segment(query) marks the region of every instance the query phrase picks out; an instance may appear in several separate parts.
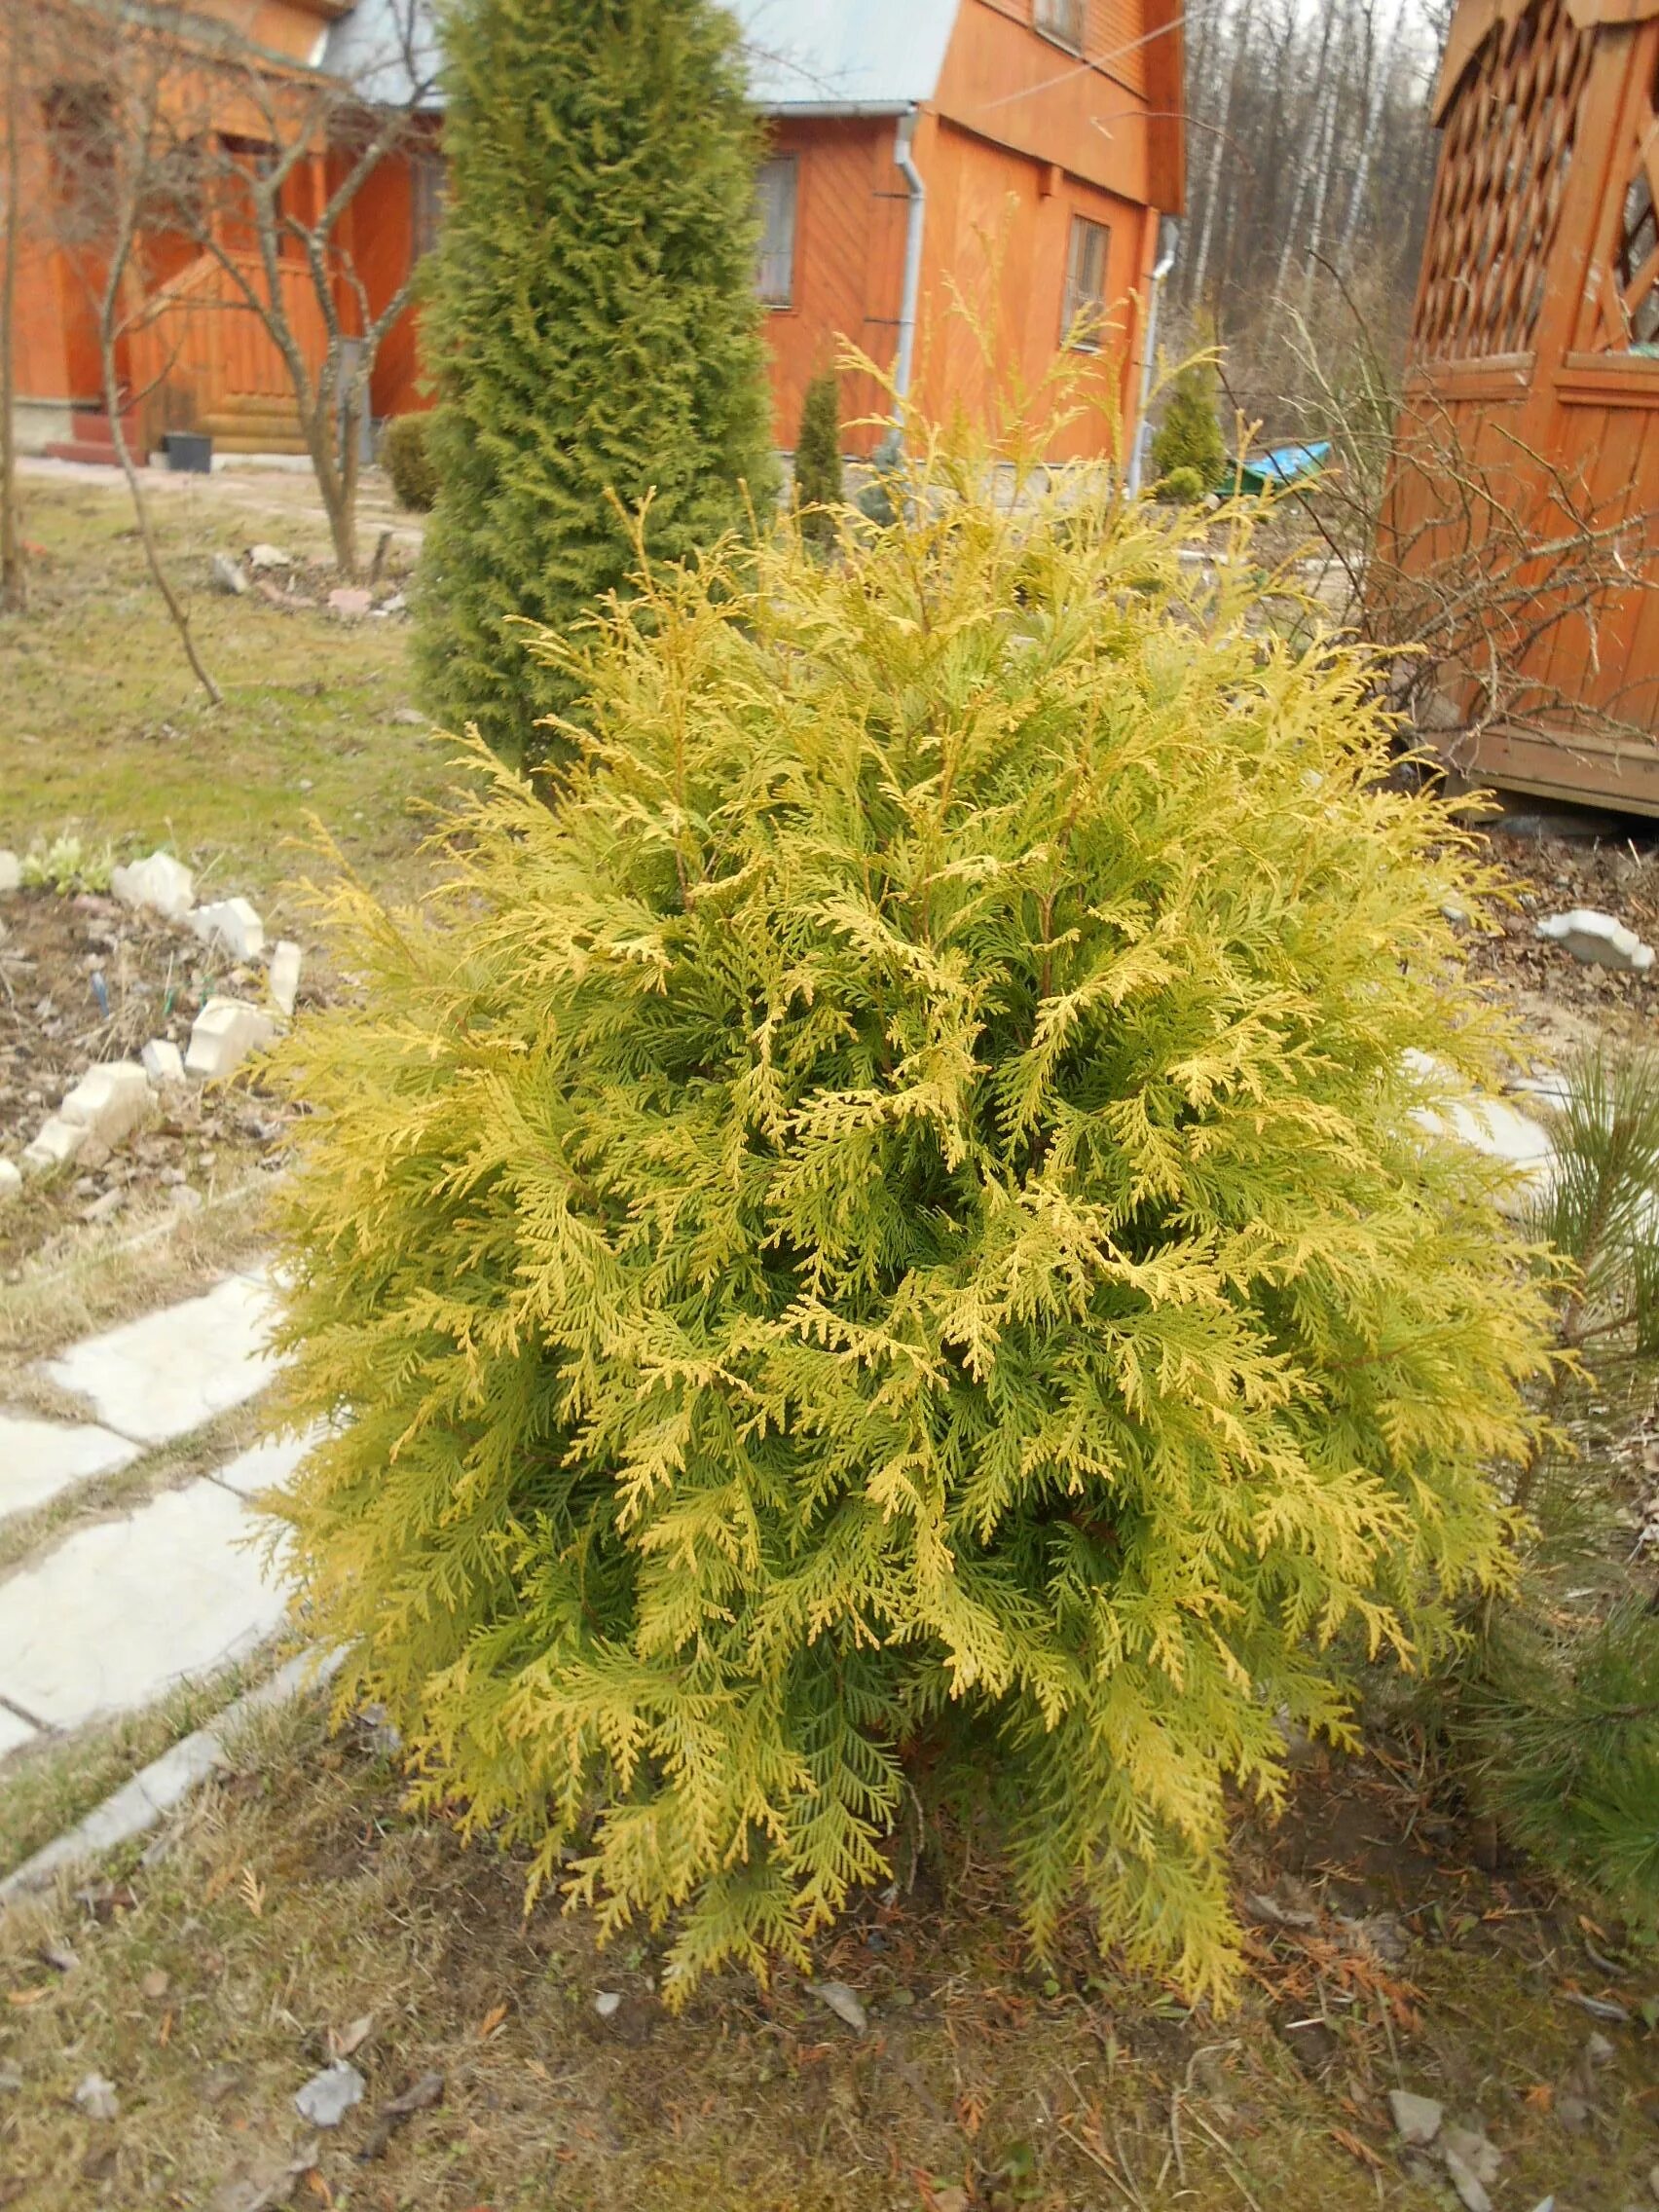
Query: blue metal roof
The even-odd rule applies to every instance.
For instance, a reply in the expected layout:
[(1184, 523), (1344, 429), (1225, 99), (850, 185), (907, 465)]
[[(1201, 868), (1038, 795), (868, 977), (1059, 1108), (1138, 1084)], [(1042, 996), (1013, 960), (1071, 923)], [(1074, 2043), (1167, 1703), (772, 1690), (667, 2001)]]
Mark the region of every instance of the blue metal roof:
[[(767, 114), (858, 112), (896, 113), (935, 97), (960, 0), (723, 0), (744, 33), (755, 103)], [(357, 0), (357, 5), (329, 27), (321, 59), (323, 69), (360, 85), (367, 96), (395, 106), (408, 103), (412, 84), (434, 78), (437, 49), (433, 0)], [(426, 105), (441, 106), (441, 92), (435, 92)]]
[(895, 112), (935, 98), (960, 0), (724, 0), (741, 26), (749, 53), (751, 81), (756, 104), (766, 113), (864, 110)]

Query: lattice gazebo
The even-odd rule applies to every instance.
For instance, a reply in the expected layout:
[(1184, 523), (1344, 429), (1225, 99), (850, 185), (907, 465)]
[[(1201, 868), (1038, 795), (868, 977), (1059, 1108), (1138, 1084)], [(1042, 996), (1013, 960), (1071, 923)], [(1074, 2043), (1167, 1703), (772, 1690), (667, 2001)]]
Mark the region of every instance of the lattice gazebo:
[(1443, 646), (1459, 582), (1478, 617), (1440, 670), (1442, 743), (1456, 765), (1480, 780), (1659, 814), (1659, 0), (1461, 0), (1453, 20), (1435, 106), (1444, 138), (1413, 335), (1407, 424), (1382, 533), (1381, 566), (1420, 586), (1444, 599)]

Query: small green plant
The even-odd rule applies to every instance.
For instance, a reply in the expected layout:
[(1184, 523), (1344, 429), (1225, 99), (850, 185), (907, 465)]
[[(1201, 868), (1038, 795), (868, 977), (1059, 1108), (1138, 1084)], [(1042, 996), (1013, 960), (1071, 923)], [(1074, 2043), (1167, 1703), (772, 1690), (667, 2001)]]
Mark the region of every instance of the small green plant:
[[(1530, 1520), (1521, 1577), (1511, 1593), (1484, 1604), (1440, 1694), (1474, 1793), (1508, 1836), (1559, 1874), (1596, 1889), (1620, 1914), (1659, 1921), (1659, 1615), (1622, 1572), (1600, 1604), (1585, 1604), (1612, 1558), (1629, 1551), (1603, 1471), (1545, 1431), (1520, 1473), (1515, 1503)], [(1544, 1111), (1554, 1144), (1552, 1172), (1525, 1218), (1530, 1235), (1567, 1263), (1555, 1331), (1563, 1358), (1546, 1403), (1553, 1426), (1565, 1416), (1587, 1360), (1605, 1388), (1623, 1369), (1645, 1375), (1659, 1356), (1659, 1054), (1597, 1052), (1572, 1066), (1564, 1101)], [(1572, 1604), (1562, 1602), (1565, 1586), (1588, 1581)]]
[(1151, 459), (1156, 480), (1164, 485), (1177, 470), (1193, 471), (1200, 483), (1200, 497), (1223, 486), (1229, 458), (1217, 412), (1217, 373), (1214, 360), (1203, 355), (1185, 364), (1177, 374), (1162, 421), (1151, 443)]
[(429, 451), (427, 416), (421, 411), (394, 417), (386, 424), (381, 437), (381, 459), (398, 504), (409, 511), (427, 512), (432, 508), (437, 495), (437, 476)]
[(1173, 468), (1158, 485), (1157, 495), (1161, 501), (1175, 505), (1194, 506), (1202, 503), (1213, 488), (1213, 484), (1207, 484), (1197, 469), (1189, 466)]
[(805, 393), (794, 460), (794, 498), (803, 535), (822, 546), (833, 543), (837, 531), (836, 510), (844, 498), (837, 374), (828, 369), (812, 380)]
[(1521, 1384), (1543, 1361), (1548, 1306), (1478, 1155), (1419, 1128), (1409, 1047), (1490, 1080), (1501, 1028), (1461, 972), (1445, 907), (1478, 904), (1489, 883), (1446, 804), (1390, 789), (1369, 665), (1336, 642), (1296, 651), (1261, 620), (1252, 563), (1187, 565), (1193, 516), (1124, 502), (1108, 470), (1068, 475), (1063, 495), (916, 427), (888, 468), (892, 522), (850, 525), (833, 563), (786, 526), (681, 570), (653, 567), (581, 637), (540, 643), (584, 699), (579, 756), (551, 810), (498, 764), (453, 821), (453, 895), (392, 916), (349, 884), (331, 909), (362, 1000), (301, 1023), (277, 1062), (307, 1108), (281, 1193), (290, 1415), (327, 1429), (285, 1501), (312, 1634), (350, 1647), (346, 1695), (382, 1701), (410, 1745), (423, 1796), (533, 1854), (534, 1878), (597, 1910), (601, 1932), (672, 1922), (671, 1999), (722, 1960), (801, 1962), (858, 1885), (886, 1882), (940, 1798), (966, 1804), (1004, 1852), (1039, 1953), (1075, 1900), (1133, 1958), (1221, 1993), (1237, 1967), (1227, 1848), (1230, 1790), (1276, 1801), (1288, 1724), (1348, 1736), (1344, 1633), (1372, 1649), (1431, 1647), (1452, 1604), (1502, 1574), (1508, 1523), (1490, 1466), (1530, 1447)]
[(20, 863), (20, 880), (25, 887), (50, 890), (60, 896), (86, 892), (103, 893), (109, 890), (114, 860), (112, 848), (107, 842), (100, 847), (90, 846), (78, 833), (64, 832), (49, 843), (33, 842)]

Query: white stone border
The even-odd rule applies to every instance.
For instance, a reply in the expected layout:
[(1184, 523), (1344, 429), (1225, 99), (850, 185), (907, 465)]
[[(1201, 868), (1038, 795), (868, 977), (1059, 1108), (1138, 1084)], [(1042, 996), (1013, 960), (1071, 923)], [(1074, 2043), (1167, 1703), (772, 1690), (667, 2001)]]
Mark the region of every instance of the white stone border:
[(150, 1830), (217, 1769), (229, 1764), (228, 1740), (242, 1723), (257, 1713), (283, 1705), (308, 1688), (329, 1681), (345, 1661), (345, 1648), (325, 1653), (313, 1646), (291, 1660), (264, 1683), (230, 1704), (209, 1726), (182, 1740), (142, 1770), (73, 1827), (41, 1849), (0, 1882), (0, 1905), (49, 1885), (60, 1871), (92, 1862), (129, 1839)]

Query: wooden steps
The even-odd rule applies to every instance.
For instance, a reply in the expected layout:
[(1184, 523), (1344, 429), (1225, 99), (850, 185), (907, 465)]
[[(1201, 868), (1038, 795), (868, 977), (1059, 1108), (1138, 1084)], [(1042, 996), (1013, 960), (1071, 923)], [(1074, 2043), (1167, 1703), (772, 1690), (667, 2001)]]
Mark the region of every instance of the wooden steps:
[[(105, 410), (74, 409), (70, 438), (47, 442), (44, 451), (47, 457), (93, 465), (120, 466), (110, 417)], [(124, 417), (123, 426), (129, 453), (136, 466), (144, 467), (148, 462), (136, 415)]]
[(277, 396), (224, 397), (203, 415), (198, 427), (213, 439), (215, 454), (269, 454), (306, 456), (309, 450), (301, 428), (297, 408)]

